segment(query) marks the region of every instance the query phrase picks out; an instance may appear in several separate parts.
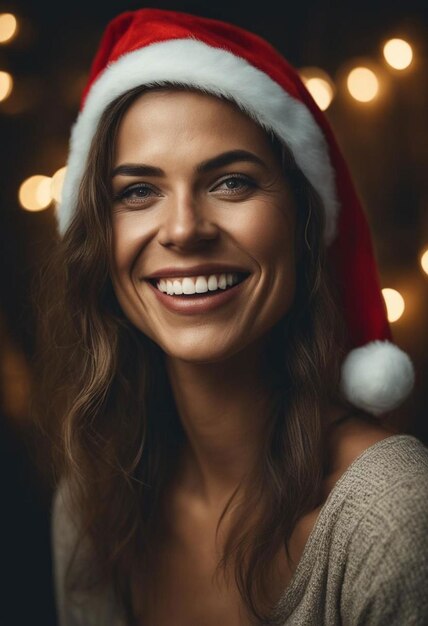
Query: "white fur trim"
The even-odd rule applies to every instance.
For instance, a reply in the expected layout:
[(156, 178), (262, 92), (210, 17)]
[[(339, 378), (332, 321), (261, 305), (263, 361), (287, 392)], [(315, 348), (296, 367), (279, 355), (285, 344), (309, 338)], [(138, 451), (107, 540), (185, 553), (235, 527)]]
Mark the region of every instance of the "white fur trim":
[(324, 237), (327, 245), (332, 241), (336, 233), (336, 223), (339, 205), (336, 195), (334, 169), (331, 165), (326, 141), (320, 128), (306, 106), (286, 93), (278, 83), (243, 59), (226, 50), (210, 46), (193, 38), (184, 38), (155, 43), (124, 55), (107, 67), (92, 85), (83, 108), (72, 128), (67, 169), (62, 192), (62, 199), (58, 212), (60, 233), (64, 233), (72, 218), (92, 139), (102, 113), (110, 102), (120, 95), (137, 86), (168, 82), (193, 86), (213, 95), (222, 95), (235, 101), (241, 109), (266, 129), (275, 131), (292, 151), (298, 165), (322, 198), (326, 214), (326, 226)]
[(376, 340), (349, 352), (342, 365), (342, 373), (341, 388), (346, 398), (354, 405), (375, 415), (379, 415), (398, 406), (409, 394), (414, 384), (414, 370), (413, 365), (408, 355), (394, 344), (388, 341), (382, 341)]

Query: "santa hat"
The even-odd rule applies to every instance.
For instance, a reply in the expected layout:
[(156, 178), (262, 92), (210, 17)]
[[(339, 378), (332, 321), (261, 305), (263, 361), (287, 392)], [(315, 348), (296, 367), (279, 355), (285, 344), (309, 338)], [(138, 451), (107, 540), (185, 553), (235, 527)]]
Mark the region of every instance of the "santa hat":
[(345, 163), (327, 120), (306, 89), (297, 73), (275, 49), (259, 36), (224, 22), (166, 10), (143, 9), (122, 13), (108, 24), (93, 62), (87, 84), (83, 93), (79, 115), (72, 129), (68, 162), (58, 214), (60, 234), (64, 233), (73, 215), (92, 140), (102, 113), (112, 101), (132, 88), (167, 83), (190, 86), (232, 100), (248, 115), (267, 130), (272, 130), (290, 149), (298, 166), (321, 197), (326, 216), (324, 238), (329, 263), (336, 277), (348, 329), (349, 351), (342, 365), (341, 388), (344, 396), (353, 404), (377, 416), (395, 407), (410, 393), (414, 383), (414, 370), (409, 356), (393, 343), (381, 292), (368, 224)]

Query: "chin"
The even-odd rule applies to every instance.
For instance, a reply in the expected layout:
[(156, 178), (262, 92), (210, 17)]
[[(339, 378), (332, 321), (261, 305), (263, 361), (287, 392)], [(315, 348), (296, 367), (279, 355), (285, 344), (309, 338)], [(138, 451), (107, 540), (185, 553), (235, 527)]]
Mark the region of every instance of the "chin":
[(205, 364), (225, 361), (239, 350), (218, 346), (219, 345), (207, 346), (195, 345), (193, 346), (188, 346), (178, 349), (177, 346), (172, 347), (166, 346), (160, 346), (168, 357), (186, 362)]
[(155, 338), (152, 338), (165, 353), (168, 357), (186, 362), (205, 364), (225, 361), (239, 352), (243, 349), (244, 345), (243, 339), (236, 337), (236, 341), (230, 342), (230, 338), (225, 337), (223, 342), (218, 336), (218, 332), (203, 336), (192, 329), (192, 336), (185, 332), (181, 338), (175, 335), (173, 343), (169, 337), (160, 341)]

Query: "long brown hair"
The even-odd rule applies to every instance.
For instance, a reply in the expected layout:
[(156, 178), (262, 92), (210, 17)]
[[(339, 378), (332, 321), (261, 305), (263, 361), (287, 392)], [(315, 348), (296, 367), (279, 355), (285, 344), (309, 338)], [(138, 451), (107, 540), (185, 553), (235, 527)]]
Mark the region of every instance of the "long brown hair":
[[(117, 131), (124, 112), (145, 88), (141, 86), (122, 95), (106, 108), (97, 128), (78, 195), (77, 210), (63, 238), (56, 241), (49, 262), (40, 275), (38, 387), (37, 408), (50, 439), (54, 486), (61, 480), (67, 485), (71, 507), (80, 530), (80, 543), (89, 546), (84, 567), (78, 567), (77, 548), (68, 568), (67, 587), (70, 594), (110, 584), (131, 625), (135, 617), (130, 581), (142, 571), (148, 576), (155, 561), (162, 496), (171, 477), (184, 434), (166, 373), (162, 350), (127, 320), (115, 296), (110, 277), (111, 249), (111, 191), (108, 185)], [(297, 236), (300, 248), (295, 298), (289, 313), (270, 331), (265, 359), (272, 383), (272, 404), (262, 452), (247, 481), (239, 488), (239, 502), (215, 574), (228, 578), (231, 571), (250, 618), (267, 622), (275, 601), (270, 584), (276, 555), (284, 547), (290, 562), (289, 541), (297, 520), (321, 503), (323, 478), (328, 470), (325, 409), (331, 403), (350, 407), (338, 395), (340, 364), (344, 355), (345, 331), (328, 271), (323, 241), (324, 213), (319, 196), (296, 165), (288, 149), (271, 133), (272, 146), (292, 187), (297, 203)], [(237, 490), (228, 502), (218, 523), (217, 532), (225, 514), (238, 494)]]

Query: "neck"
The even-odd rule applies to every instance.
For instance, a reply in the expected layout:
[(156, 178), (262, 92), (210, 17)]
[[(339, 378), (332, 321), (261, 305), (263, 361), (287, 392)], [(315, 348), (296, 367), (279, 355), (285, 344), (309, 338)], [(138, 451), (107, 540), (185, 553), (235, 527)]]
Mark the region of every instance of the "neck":
[(180, 485), (205, 504), (214, 507), (230, 495), (253, 466), (264, 440), (264, 434), (269, 413), (270, 390), (267, 373), (264, 369), (263, 346), (259, 344), (241, 352), (226, 360), (214, 363), (194, 363), (166, 357), (166, 366), (176, 405), (186, 436), (178, 471)]

